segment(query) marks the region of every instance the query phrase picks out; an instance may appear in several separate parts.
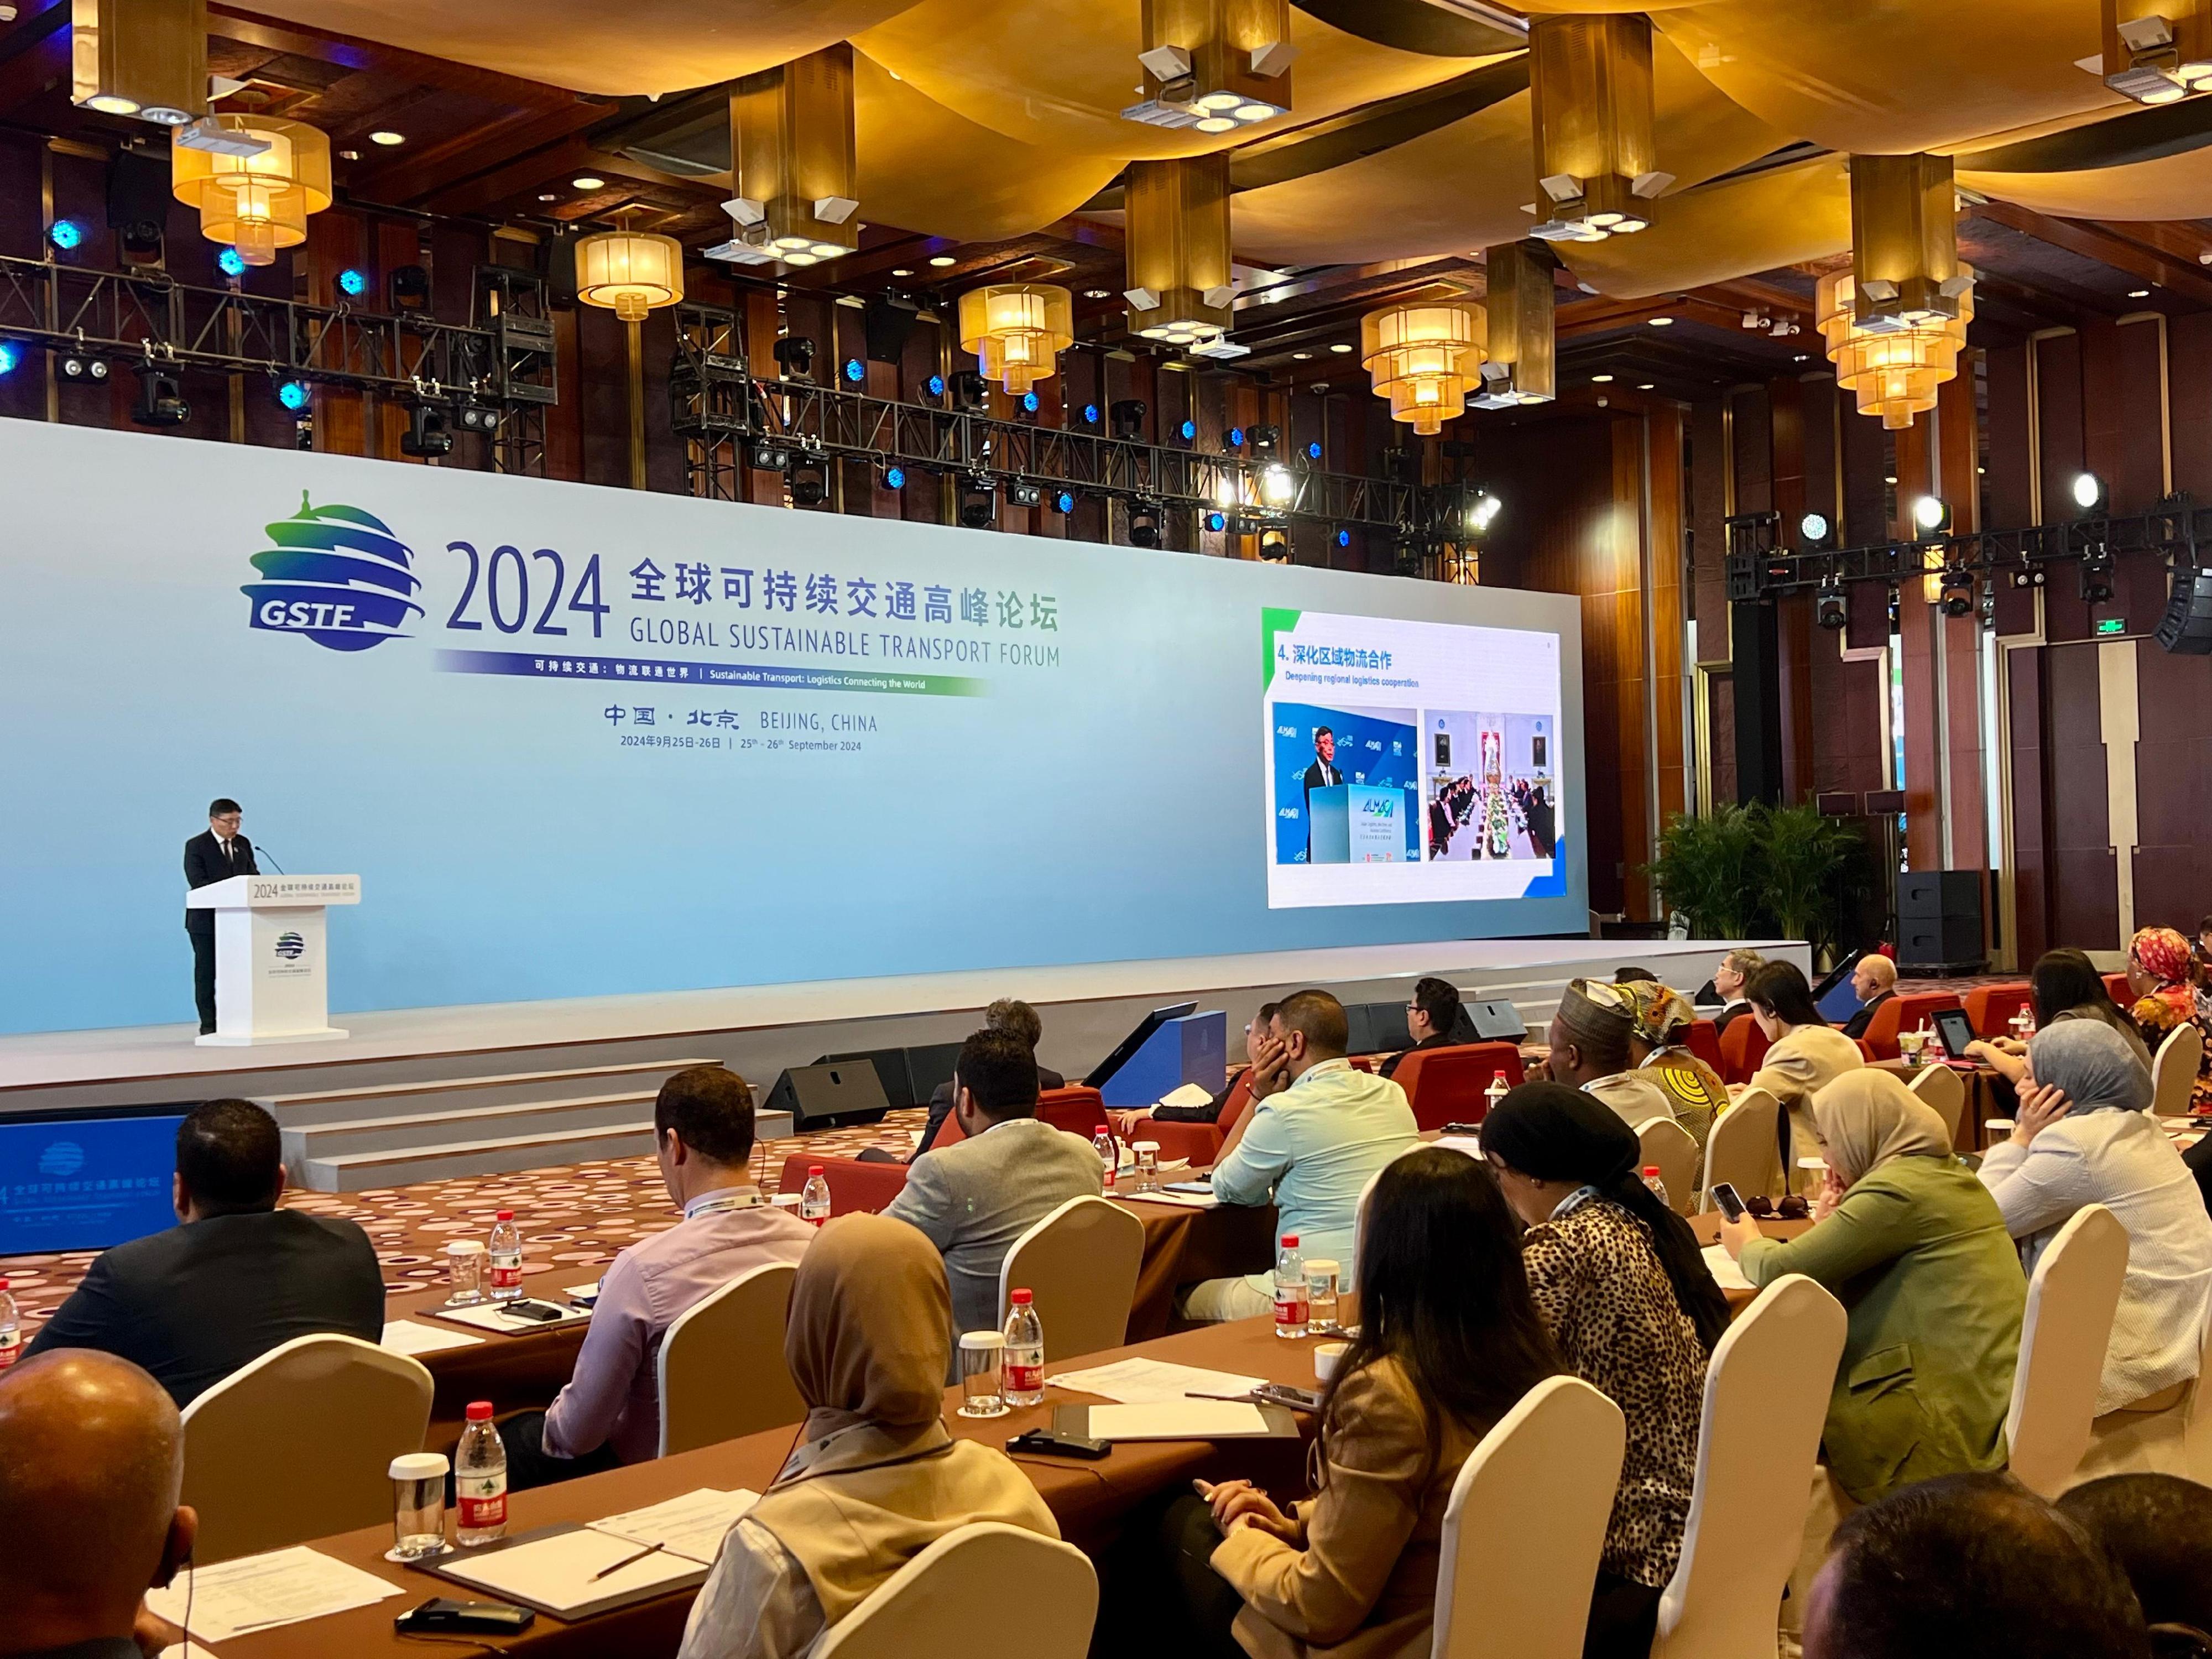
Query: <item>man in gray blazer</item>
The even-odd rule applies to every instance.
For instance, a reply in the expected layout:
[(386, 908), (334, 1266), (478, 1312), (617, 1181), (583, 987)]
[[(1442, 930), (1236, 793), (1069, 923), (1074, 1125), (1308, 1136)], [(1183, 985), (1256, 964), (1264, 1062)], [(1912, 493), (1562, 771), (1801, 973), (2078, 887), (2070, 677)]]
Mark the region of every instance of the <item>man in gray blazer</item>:
[(919, 1228), (943, 1253), (951, 1290), (954, 1333), (1000, 1328), (999, 1277), (1006, 1253), (1029, 1229), (1070, 1198), (1102, 1194), (1103, 1166), (1090, 1143), (1035, 1118), (1039, 1084), (1034, 1051), (1013, 1032), (986, 1027), (965, 1040), (955, 1070), (953, 1111), (965, 1139), (921, 1155), (912, 1165), (904, 1188), (884, 1213)]

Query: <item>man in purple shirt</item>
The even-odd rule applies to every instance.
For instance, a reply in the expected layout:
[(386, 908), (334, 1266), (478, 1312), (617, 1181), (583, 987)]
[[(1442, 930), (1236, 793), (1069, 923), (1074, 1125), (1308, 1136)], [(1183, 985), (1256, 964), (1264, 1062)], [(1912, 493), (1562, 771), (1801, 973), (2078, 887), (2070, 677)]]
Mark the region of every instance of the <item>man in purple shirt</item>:
[[(756, 1111), (747, 1084), (722, 1066), (699, 1066), (676, 1073), (660, 1088), (654, 1108), (657, 1158), (671, 1198), (684, 1212), (678, 1225), (623, 1249), (609, 1267), (572, 1378), (545, 1413), (526, 1413), (501, 1425), (512, 1490), (531, 1487), (654, 1457), (660, 1423), (655, 1363), (659, 1345), (671, 1324), (702, 1299), (754, 1268), (776, 1262), (796, 1263), (816, 1232), (811, 1225), (769, 1204), (749, 1176)], [(777, 1353), (761, 1356), (763, 1364), (782, 1364)]]

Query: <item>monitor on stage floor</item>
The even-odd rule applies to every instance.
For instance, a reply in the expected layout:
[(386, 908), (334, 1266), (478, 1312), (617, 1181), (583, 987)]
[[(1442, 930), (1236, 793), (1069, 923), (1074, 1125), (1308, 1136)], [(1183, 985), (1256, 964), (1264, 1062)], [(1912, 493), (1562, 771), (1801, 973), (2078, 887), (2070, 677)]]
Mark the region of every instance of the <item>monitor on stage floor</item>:
[(0, 1119), (0, 1256), (107, 1248), (175, 1225), (173, 1189), (176, 1133), (189, 1106), (164, 1104), (143, 1107), (48, 1112)]

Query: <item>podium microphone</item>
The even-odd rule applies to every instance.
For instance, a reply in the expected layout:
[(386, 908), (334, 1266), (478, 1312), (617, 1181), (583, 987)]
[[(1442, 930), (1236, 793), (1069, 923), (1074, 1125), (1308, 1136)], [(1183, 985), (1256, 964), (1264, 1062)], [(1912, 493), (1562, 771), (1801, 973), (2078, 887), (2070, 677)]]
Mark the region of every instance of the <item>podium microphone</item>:
[(258, 860), (259, 856), (266, 855), (270, 856), (270, 860), (276, 867), (276, 873), (286, 873), (269, 853), (269, 849), (264, 845), (257, 843), (254, 848)]

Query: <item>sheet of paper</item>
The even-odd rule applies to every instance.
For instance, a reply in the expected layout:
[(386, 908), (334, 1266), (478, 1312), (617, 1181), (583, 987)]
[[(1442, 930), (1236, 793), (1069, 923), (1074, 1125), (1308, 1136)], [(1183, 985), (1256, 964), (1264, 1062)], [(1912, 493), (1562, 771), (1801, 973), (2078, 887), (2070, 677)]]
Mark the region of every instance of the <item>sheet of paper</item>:
[(163, 1649), (159, 1659), (217, 1659), (217, 1656), (194, 1642), (188, 1641)]
[(457, 1309), (442, 1307), (424, 1310), (439, 1318), (480, 1328), (509, 1334), (559, 1328), (563, 1325), (590, 1318), (590, 1311), (546, 1300), (541, 1305), (561, 1310), (561, 1320), (535, 1320), (512, 1315), (499, 1304), (486, 1304)]
[(660, 1542), (670, 1551), (711, 1566), (729, 1528), (758, 1500), (758, 1494), (743, 1487), (732, 1491), (702, 1489), (642, 1509), (608, 1516), (588, 1524), (595, 1530), (642, 1543)]
[(1479, 1160), (1484, 1157), (1479, 1136), (1442, 1135), (1434, 1144), (1437, 1146), (1460, 1152)]
[(182, 1627), (190, 1597), (191, 1636), (208, 1642), (221, 1643), (245, 1632), (317, 1618), (403, 1595), (402, 1588), (301, 1545), (180, 1571), (168, 1587), (147, 1592), (146, 1605), (158, 1615)]
[[(610, 1597), (670, 1583), (700, 1574), (701, 1563), (665, 1549), (616, 1568), (615, 1564), (636, 1554), (640, 1547), (629, 1540), (585, 1527), (484, 1555), (441, 1563), (441, 1572), (505, 1596), (528, 1601), (562, 1613)], [(616, 1569), (596, 1579), (592, 1575), (610, 1567)]]
[(1209, 1210), (1218, 1206), (1221, 1200), (1211, 1194), (1182, 1194), (1155, 1190), (1148, 1193), (1117, 1192), (1115, 1196), (1131, 1202), (1154, 1203), (1200, 1210)]
[(1111, 1405), (1090, 1408), (1089, 1423), (1091, 1437), (1112, 1441), (1224, 1438), (1267, 1435), (1270, 1426), (1259, 1407), (1249, 1403), (1206, 1400), (1186, 1400), (1171, 1402)]
[(1146, 1358), (1132, 1358), (1095, 1368), (1059, 1373), (1046, 1379), (1054, 1386), (1085, 1393), (1124, 1404), (1152, 1404), (1180, 1401), (1190, 1395), (1234, 1396), (1245, 1394), (1261, 1384), (1263, 1378), (1226, 1373)]
[(1723, 1246), (1715, 1244), (1703, 1248), (1702, 1254), (1712, 1276), (1723, 1290), (1753, 1291), (1756, 1289)]
[(380, 1345), (387, 1350), (405, 1355), (417, 1356), (482, 1344), (483, 1339), (459, 1332), (443, 1330), (410, 1320), (387, 1322), (383, 1328)]
[(1205, 1106), (1210, 1103), (1212, 1097), (1210, 1092), (1197, 1084), (1185, 1083), (1161, 1097), (1156, 1103), (1159, 1105), (1180, 1108)]
[(600, 1291), (600, 1282), (594, 1281), (587, 1284), (563, 1287), (562, 1293), (570, 1297), (596, 1297)]

